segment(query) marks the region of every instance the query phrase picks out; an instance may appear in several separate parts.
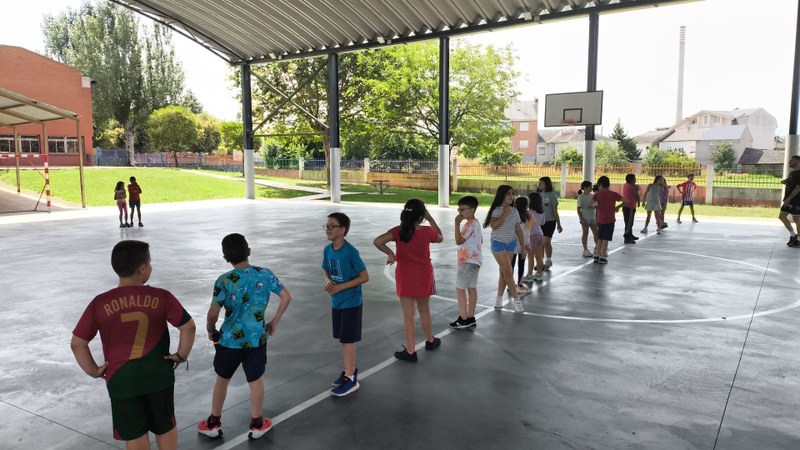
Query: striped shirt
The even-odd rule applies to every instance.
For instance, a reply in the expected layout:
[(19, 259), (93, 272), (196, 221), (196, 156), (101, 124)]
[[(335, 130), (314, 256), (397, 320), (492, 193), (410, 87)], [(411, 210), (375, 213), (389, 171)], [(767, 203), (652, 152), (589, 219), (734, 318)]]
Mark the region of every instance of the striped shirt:
[[(491, 240), (506, 243), (512, 242), (513, 240), (517, 239), (516, 230), (516, 225), (522, 223), (519, 214), (515, 208), (509, 206), (510, 211), (503, 222), (501, 226), (491, 231)], [(492, 213), (492, 218), (498, 218), (503, 215), (504, 207), (499, 205)]]

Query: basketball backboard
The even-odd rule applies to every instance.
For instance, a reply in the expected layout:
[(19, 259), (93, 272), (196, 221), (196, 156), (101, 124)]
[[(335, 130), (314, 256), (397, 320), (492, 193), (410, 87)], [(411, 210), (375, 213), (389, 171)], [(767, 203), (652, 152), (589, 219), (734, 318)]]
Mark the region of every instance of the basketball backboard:
[(602, 111), (603, 91), (594, 91), (592, 92), (580, 92), (547, 94), (545, 101), (545, 127), (600, 125), (602, 124)]

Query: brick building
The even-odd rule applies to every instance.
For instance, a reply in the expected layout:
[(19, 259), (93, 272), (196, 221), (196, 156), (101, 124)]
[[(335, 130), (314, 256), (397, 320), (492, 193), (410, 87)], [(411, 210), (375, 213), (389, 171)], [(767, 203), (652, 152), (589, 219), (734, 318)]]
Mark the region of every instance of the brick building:
[(515, 130), (515, 134), (511, 138), (511, 152), (522, 153), (523, 162), (536, 162), (536, 153), (538, 137), (538, 98), (531, 101), (516, 101), (512, 102), (505, 111), (505, 116)]
[[(86, 154), (84, 164), (90, 164), (94, 153), (92, 139), (93, 133), (91, 80), (76, 69), (20, 47), (0, 45), (0, 87), (50, 105), (77, 113), (81, 117), (80, 132)], [(50, 166), (78, 166), (77, 130), (75, 120), (59, 120), (46, 123), (45, 129)], [(31, 124), (17, 127), (23, 153), (45, 153), (41, 124)], [(0, 153), (14, 153), (13, 129), (0, 127)], [(0, 166), (14, 165), (13, 158), (4, 159), (0, 158)]]

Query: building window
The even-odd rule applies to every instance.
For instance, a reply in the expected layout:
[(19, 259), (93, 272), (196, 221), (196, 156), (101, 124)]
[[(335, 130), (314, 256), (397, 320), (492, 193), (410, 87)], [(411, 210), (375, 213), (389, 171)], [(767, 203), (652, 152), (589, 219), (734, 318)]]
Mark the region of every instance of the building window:
[(529, 131), (529, 123), (527, 122), (521, 122), (520, 125), (520, 131)]
[(528, 147), (528, 140), (520, 140), (519, 143), (519, 148), (522, 149), (527, 149)]
[(540, 156), (544, 156), (546, 153), (546, 147), (544, 146), (540, 146), (538, 149), (538, 153)]
[(54, 154), (74, 154), (78, 153), (77, 144), (77, 139), (69, 137), (48, 137), (48, 145), (49, 153)]
[[(22, 153), (39, 153), (39, 136), (20, 136), (20, 147)], [(14, 135), (2, 135), (0, 138), (0, 153), (15, 153), (14, 139)]]

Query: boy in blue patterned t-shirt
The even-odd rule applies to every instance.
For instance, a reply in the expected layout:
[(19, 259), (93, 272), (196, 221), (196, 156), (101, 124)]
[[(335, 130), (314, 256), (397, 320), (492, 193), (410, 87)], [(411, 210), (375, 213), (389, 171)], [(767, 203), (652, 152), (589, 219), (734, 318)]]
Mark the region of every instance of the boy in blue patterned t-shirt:
[(324, 273), (325, 289), (331, 296), (333, 337), (339, 340), (344, 363), (344, 369), (341, 374), (332, 384), (331, 394), (339, 397), (347, 395), (359, 389), (358, 372), (356, 366), (356, 342), (361, 341), (362, 319), (362, 292), (361, 285), (369, 280), (368, 273), (357, 249), (345, 239), (350, 227), (350, 219), (346, 214), (337, 212), (329, 215), (325, 227), (327, 238), (332, 242), (324, 248), (322, 267)]
[[(270, 269), (253, 266), (249, 264), (250, 248), (243, 235), (231, 233), (222, 240), (223, 257), (234, 266), (232, 270), (220, 276), (215, 282), (212, 301), (207, 316), (208, 338), (215, 342), (214, 368), (217, 376), (212, 395), (212, 406), (210, 416), (198, 424), (198, 432), (210, 437), (221, 436), (221, 415), (230, 379), (241, 364), (250, 388), (251, 410), (251, 422), (248, 436), (253, 439), (259, 438), (271, 428), (273, 422), (268, 418), (262, 418), (264, 391), (263, 375), (265, 370), (267, 336), (275, 333), (278, 323), (291, 301), (291, 295)], [(265, 314), (271, 292), (280, 297), (280, 304), (272, 320), (265, 324)], [(220, 330), (215, 329), (221, 308), (225, 308), (225, 318)]]

